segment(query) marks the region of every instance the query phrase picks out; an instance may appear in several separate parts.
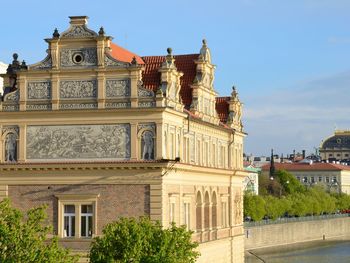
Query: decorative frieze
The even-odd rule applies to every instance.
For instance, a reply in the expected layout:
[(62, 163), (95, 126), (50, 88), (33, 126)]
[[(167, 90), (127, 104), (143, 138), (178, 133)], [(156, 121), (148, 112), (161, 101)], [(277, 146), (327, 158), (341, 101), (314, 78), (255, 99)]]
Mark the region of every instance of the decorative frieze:
[(91, 30), (87, 29), (85, 25), (73, 25), (75, 26), (71, 26), (67, 31), (62, 33), (61, 38), (77, 38), (88, 37), (92, 37), (97, 36), (97, 34)]
[(51, 97), (51, 82), (49, 81), (43, 81), (41, 82), (28, 82), (27, 87), (27, 94), (28, 100), (49, 100)]
[(85, 67), (96, 66), (97, 64), (97, 52), (96, 48), (83, 48), (79, 49), (62, 49), (60, 53), (60, 59), (61, 67), (77, 67), (75, 66)]
[(63, 99), (81, 99), (96, 98), (97, 96), (97, 81), (95, 80), (88, 80), (82, 81), (79, 80), (75, 81), (61, 81), (60, 84), (60, 98)]
[(139, 102), (138, 105), (138, 107), (143, 108), (148, 108), (155, 107), (156, 105), (154, 101), (142, 101), (144, 102)]
[(59, 108), (63, 110), (78, 109), (95, 109), (99, 106), (98, 105), (97, 103), (63, 103), (59, 105)]
[(131, 103), (129, 102), (107, 102), (109, 103), (105, 103), (105, 108), (129, 108), (131, 107)]
[(118, 80), (106, 80), (106, 97), (109, 98), (128, 97), (130, 96), (130, 79), (120, 79)]
[(19, 105), (17, 104), (12, 104), (10, 105), (3, 105), (2, 108), (3, 111), (19, 111)]
[(36, 69), (40, 70), (51, 69), (52, 67), (52, 60), (51, 56), (47, 56), (44, 60), (36, 64), (31, 65), (29, 68), (32, 70), (38, 70)]
[(127, 67), (131, 64), (123, 62), (119, 61), (116, 60), (109, 55), (107, 54), (105, 54), (104, 58), (104, 62), (105, 66), (122, 67)]
[(31, 111), (35, 111), (46, 110), (44, 111), (50, 110), (52, 109), (52, 105), (50, 104), (27, 104), (26, 106), (26, 110)]
[(76, 159), (130, 159), (130, 124), (109, 124), (107, 125), (73, 125), (51, 126), (27, 126), (27, 138), (26, 153), (27, 159), (35, 159), (40, 160), (45, 159), (49, 160)]
[(145, 97), (147, 98), (154, 97), (154, 92), (151, 90), (146, 89), (141, 87), (139, 87), (138, 90), (138, 97)]

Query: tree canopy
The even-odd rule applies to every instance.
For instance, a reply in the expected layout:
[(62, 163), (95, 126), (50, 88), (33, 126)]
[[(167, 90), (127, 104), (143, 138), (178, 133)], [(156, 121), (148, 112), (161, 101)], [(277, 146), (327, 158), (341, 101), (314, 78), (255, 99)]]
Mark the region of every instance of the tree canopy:
[(159, 262), (168, 263), (194, 263), (200, 254), (195, 250), (199, 243), (191, 242), (192, 232), (186, 230), (185, 226), (177, 227), (173, 224), (169, 229), (163, 229), (159, 222), (153, 222), (144, 216), (139, 219), (131, 218), (122, 218), (115, 222), (108, 224), (103, 230), (103, 236), (94, 238), (91, 246), (90, 255), (90, 263), (114, 262), (123, 263), (131, 262), (150, 263), (155, 263)]
[(25, 215), (17, 209), (11, 207), (9, 199), (5, 199), (0, 202), (0, 262), (5, 263), (72, 263), (78, 261), (79, 257), (70, 255), (68, 250), (58, 246), (58, 241), (56, 236), (49, 240), (48, 235), (52, 233), (52, 227), (46, 223), (47, 216), (45, 206), (30, 209)]
[(297, 216), (319, 215), (337, 212), (338, 211), (350, 209), (350, 196), (345, 194), (327, 193), (322, 186), (304, 187), (293, 175), (288, 172), (283, 170), (275, 172), (273, 180), (272, 180), (266, 175), (259, 175), (259, 191), (260, 195), (256, 196), (246, 191), (244, 198), (244, 213), (245, 217), (250, 217), (253, 221), (258, 221), (264, 218), (265, 216), (273, 220), (285, 216)]

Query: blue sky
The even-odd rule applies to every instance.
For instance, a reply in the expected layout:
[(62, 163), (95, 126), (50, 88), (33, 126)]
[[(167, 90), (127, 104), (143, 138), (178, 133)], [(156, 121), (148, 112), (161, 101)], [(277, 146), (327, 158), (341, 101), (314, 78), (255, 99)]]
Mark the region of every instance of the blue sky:
[(206, 38), (212, 53), (213, 63), (217, 65), (215, 87), (221, 96), (230, 94), (232, 84), (236, 85), (244, 106), (244, 121), (245, 129), (249, 134), (246, 140), (245, 152), (257, 155), (268, 154), (272, 147), (278, 153), (291, 153), (295, 148), (298, 152), (305, 148), (310, 154), (314, 147), (318, 147), (324, 137), (332, 134), (335, 126), (339, 129), (350, 129), (350, 91), (350, 0), (296, 0), (292, 1), (264, 0), (199, 1), (195, 0), (161, 1), (83, 1), (79, 0), (37, 1), (1, 1), (1, 28), (0, 61), (10, 63), (14, 52), (19, 53), (20, 59), (25, 59), (29, 65), (44, 58), (47, 46), (43, 39), (51, 36), (55, 26), (61, 32), (67, 28), (69, 22), (68, 15), (89, 15), (89, 28), (96, 30), (103, 25), (107, 34), (113, 36), (116, 43), (140, 55), (165, 55), (167, 47), (172, 47), (174, 54), (198, 53), (202, 38)]

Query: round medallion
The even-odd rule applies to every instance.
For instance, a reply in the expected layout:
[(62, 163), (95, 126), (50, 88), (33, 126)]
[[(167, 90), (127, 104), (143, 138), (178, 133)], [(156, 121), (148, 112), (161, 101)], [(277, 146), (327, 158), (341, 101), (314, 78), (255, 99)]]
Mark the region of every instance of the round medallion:
[(84, 61), (84, 57), (82, 53), (78, 52), (79, 53), (74, 53), (72, 57), (73, 62), (76, 64), (80, 64)]

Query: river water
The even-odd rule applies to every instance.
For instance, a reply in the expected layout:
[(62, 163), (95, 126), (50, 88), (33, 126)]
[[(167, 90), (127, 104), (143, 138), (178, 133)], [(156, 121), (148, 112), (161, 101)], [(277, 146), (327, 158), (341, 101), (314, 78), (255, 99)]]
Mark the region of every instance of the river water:
[(263, 249), (253, 250), (252, 253), (257, 256), (250, 255), (246, 257), (246, 263), (260, 263), (264, 262), (269, 263), (350, 263), (350, 239), (345, 241), (324, 241), (312, 243), (305, 243), (296, 245), (288, 246), (282, 246), (277, 248), (267, 249)]

